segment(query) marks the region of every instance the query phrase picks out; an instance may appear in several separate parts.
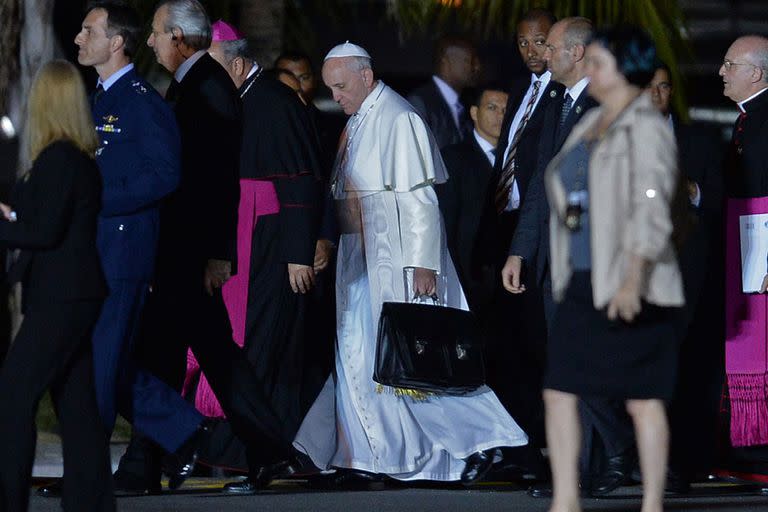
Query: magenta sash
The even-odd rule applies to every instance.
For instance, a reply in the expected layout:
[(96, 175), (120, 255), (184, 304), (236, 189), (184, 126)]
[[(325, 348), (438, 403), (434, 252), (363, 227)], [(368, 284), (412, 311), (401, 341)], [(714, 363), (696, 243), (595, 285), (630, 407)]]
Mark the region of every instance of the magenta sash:
[(731, 445), (738, 447), (768, 444), (768, 396), (766, 384), (768, 373), (768, 297), (764, 294), (746, 294), (742, 292), (739, 215), (768, 213), (768, 197), (744, 199), (729, 199), (726, 206), (726, 226), (725, 257), (726, 269), (725, 298), (726, 370), (731, 413), (730, 424)]
[[(278, 213), (280, 209), (279, 203), (273, 183), (269, 181), (240, 179), (240, 199), (238, 211), (237, 244), (237, 272), (222, 286), (222, 294), (232, 327), (233, 338), (240, 348), (244, 346), (252, 240), (255, 225), (260, 216)], [(200, 374), (195, 397), (195, 407), (204, 415), (210, 417), (221, 417), (225, 416), (204, 374)], [(201, 369), (190, 349), (187, 356), (187, 371), (184, 386), (184, 395), (188, 392), (194, 377)]]

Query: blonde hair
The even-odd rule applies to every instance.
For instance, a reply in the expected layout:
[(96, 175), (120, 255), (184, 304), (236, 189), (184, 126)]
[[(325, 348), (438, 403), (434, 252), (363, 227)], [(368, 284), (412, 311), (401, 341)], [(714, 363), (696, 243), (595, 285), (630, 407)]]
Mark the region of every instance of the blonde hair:
[(38, 71), (31, 86), (28, 101), (28, 116), (26, 127), (28, 134), (30, 161), (34, 161), (45, 147), (58, 140), (68, 140), (90, 157), (94, 157), (98, 142), (82, 77), (74, 65), (64, 60), (55, 60), (47, 63)]

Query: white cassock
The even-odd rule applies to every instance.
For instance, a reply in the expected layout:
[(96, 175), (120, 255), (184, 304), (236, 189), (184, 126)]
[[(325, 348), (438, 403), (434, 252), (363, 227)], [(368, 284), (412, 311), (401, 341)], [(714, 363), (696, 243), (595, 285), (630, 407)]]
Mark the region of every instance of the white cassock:
[(497, 447), (526, 445), (528, 438), (487, 386), (468, 396), (431, 396), (424, 401), (394, 394), (391, 388), (382, 389), (372, 380), (379, 313), (384, 301), (404, 302), (413, 294), (411, 286), (412, 272), (405, 270), (420, 267), (438, 271), (438, 294), (443, 305), (469, 309), (447, 249), (443, 225), (433, 184), (445, 182), (447, 176), (439, 151), (428, 128), (408, 102), (380, 81), (347, 125), (338, 157), (334, 194), (342, 232), (338, 252), (336, 291), (337, 307), (336, 373), (327, 382), (304, 420), (293, 444), (320, 468), (341, 467), (385, 474), (400, 480), (458, 480), (465, 465), (464, 459), (475, 452)]

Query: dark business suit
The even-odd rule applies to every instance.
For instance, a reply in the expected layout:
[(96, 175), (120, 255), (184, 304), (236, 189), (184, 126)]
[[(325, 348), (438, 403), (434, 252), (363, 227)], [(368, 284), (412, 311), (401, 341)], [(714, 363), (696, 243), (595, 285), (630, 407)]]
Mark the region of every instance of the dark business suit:
[(234, 84), (221, 66), (205, 52), (193, 65), (180, 83), (173, 82), (166, 98), (173, 103), (181, 138), (181, 182), (179, 188), (165, 199), (162, 206), (155, 289), (148, 302), (145, 354), (154, 364), (151, 369), (179, 388), (184, 375), (187, 345), (191, 348), (232, 426), (234, 433), (247, 445), (259, 447), (265, 461), (286, 459), (291, 440), (285, 440), (281, 420), (271, 407), (260, 382), (232, 337), (232, 331), (220, 289), (209, 296), (202, 285), (207, 261), (212, 259), (229, 261), (235, 274), (237, 214), (239, 195), (239, 168), (241, 129), (240, 104)]
[(440, 209), (444, 219), (448, 246), (471, 309), (477, 314), (481, 315), (491, 298), (492, 284), (483, 279), (484, 273), (476, 254), (478, 247), (478, 235), (488, 186), (494, 168), (473, 134), (468, 139), (461, 143), (449, 146), (443, 149), (442, 156), (449, 174), (447, 183), (436, 186)]
[(103, 179), (102, 206), (98, 221), (97, 244), (109, 291), (93, 334), (94, 366), (97, 400), (107, 432), (111, 433), (118, 412), (167, 451), (173, 452), (196, 431), (203, 417), (171, 387), (136, 365), (133, 358), (134, 339), (153, 276), (159, 227), (159, 201), (177, 187), (180, 179), (179, 159), (180, 147), (178, 131), (173, 113), (159, 94), (134, 71), (130, 70), (105, 91), (95, 96), (92, 111), (100, 141), (96, 159)]
[(711, 270), (724, 268), (722, 251), (723, 183), (721, 137), (718, 129), (700, 125), (686, 125), (673, 116), (673, 125), (678, 147), (681, 177), (698, 183), (701, 199), (698, 207), (690, 205), (689, 210), (695, 221), (690, 228), (679, 255), (685, 293), (686, 304), (681, 310), (676, 323), (681, 341), (679, 357), (677, 390), (669, 409), (671, 434), (670, 453), (670, 466), (682, 476), (688, 478), (711, 467), (716, 456), (717, 438), (717, 418), (723, 381), (723, 351), (724, 329), (722, 312), (724, 295), (722, 273)]
[[(531, 85), (531, 75), (528, 75), (511, 89), (497, 149), (494, 174), (490, 181), (481, 228), (479, 254), (484, 258), (494, 277), (494, 289), (492, 305), (488, 317), (489, 340), (487, 349), (489, 382), (506, 408), (531, 438), (533, 448), (543, 443), (544, 435), (540, 389), (541, 369), (544, 364), (544, 352), (545, 324), (540, 294), (535, 288), (521, 295), (508, 294), (501, 284), (500, 273), (508, 255), (509, 245), (517, 225), (519, 210), (497, 213), (494, 198), (503, 167), (503, 161), (510, 142), (511, 124)], [(539, 144), (547, 106), (556, 101), (563, 90), (563, 86), (552, 81), (539, 90), (539, 99), (521, 135), (515, 158), (515, 178), (520, 196), (520, 207), (525, 205), (526, 193), (537, 164)]]
[(436, 139), (438, 146), (442, 149), (449, 145), (459, 143), (470, 135), (472, 127), (466, 109), (460, 118), (458, 127), (453, 115), (453, 106), (448, 105), (433, 79), (430, 79), (427, 83), (416, 89), (406, 98), (426, 122)]
[(8, 274), (11, 279), (22, 283), (24, 320), (0, 372), (0, 492), (0, 509), (9, 512), (27, 511), (36, 438), (35, 417), (38, 404), (46, 389), (50, 390), (61, 428), (64, 456), (63, 509), (70, 510), (115, 511), (107, 441), (95, 402), (90, 338), (106, 289), (96, 248), (96, 217), (99, 209), (100, 179), (95, 163), (71, 143), (60, 141), (47, 146), (37, 157), (30, 172), (17, 183), (10, 203), (17, 213), (17, 222), (0, 221), (0, 239), (7, 247), (21, 249), (19, 258)]

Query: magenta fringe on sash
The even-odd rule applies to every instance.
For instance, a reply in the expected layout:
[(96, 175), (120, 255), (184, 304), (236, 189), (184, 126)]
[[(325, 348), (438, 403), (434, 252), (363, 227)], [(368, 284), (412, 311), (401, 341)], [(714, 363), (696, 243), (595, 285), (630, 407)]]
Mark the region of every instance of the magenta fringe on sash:
[(725, 271), (726, 275), (725, 296), (725, 358), (728, 389), (730, 400), (730, 435), (732, 446), (739, 447), (768, 444), (768, 297), (764, 294), (746, 294), (742, 292), (739, 215), (768, 213), (768, 197), (754, 198), (728, 199), (726, 209)]
[(768, 444), (768, 396), (766, 392), (767, 388), (768, 374), (727, 374), (728, 389), (730, 398), (730, 435), (732, 447), (741, 447)]

